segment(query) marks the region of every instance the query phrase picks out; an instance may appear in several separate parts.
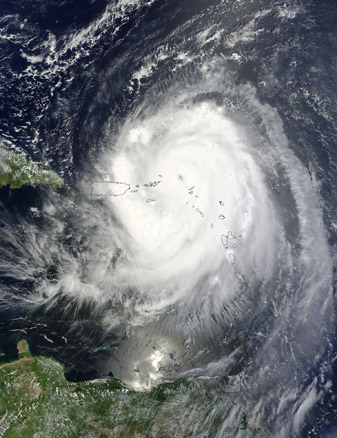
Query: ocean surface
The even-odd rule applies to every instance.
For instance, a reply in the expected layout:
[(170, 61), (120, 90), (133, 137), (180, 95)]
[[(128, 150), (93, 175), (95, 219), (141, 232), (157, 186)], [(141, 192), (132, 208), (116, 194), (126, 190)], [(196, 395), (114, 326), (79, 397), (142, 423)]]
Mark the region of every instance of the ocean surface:
[[(0, 189), (0, 361), (15, 359), (17, 340), (26, 338), (34, 354), (52, 356), (65, 364), (67, 379), (76, 381), (113, 375), (134, 390), (147, 390), (171, 377), (229, 379), (228, 393), (248, 410), (252, 424), (264, 423), (277, 438), (313, 437), (337, 437), (337, 354), (335, 313), (337, 218), (337, 77), (336, 73), (337, 13), (335, 1), (156, 0), (0, 1), (0, 144), (44, 163), (64, 177), (65, 185), (56, 191), (46, 186)], [(226, 436), (220, 427), (217, 437)], [(243, 430), (232, 436), (245, 436)]]

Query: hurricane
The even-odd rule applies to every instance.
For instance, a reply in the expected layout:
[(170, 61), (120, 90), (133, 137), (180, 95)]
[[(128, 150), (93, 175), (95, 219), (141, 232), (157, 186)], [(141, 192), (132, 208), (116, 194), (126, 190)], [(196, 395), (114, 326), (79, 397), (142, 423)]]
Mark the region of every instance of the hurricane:
[[(168, 379), (195, 379), (220, 383), (235, 408), (214, 434), (188, 436), (244, 437), (248, 431), (230, 428), (238, 422), (235, 411), (242, 405), (247, 411), (251, 427), (277, 437), (325, 437), (322, 407), (335, 404), (333, 368), (335, 321), (334, 310), (336, 221), (333, 196), (335, 186), (332, 131), (336, 128), (334, 83), (323, 78), (322, 66), (330, 55), (321, 25), (329, 14), (329, 1), (320, 10), (315, 2), (162, 1), (136, 2), (126, 0), (82, 6), (88, 14), (63, 25), (40, 21), (26, 7), (2, 18), (5, 39), (19, 46), (21, 62), (12, 66), (13, 90), (20, 70), (27, 88), (9, 99), (17, 129), (6, 134), (2, 128), (2, 145), (44, 160), (65, 179), (64, 187), (58, 190), (43, 186), (3, 189), (0, 200), (1, 252), (0, 258), (2, 339), (6, 338), (3, 349), (7, 355), (19, 330), (28, 334), (32, 350), (61, 359), (70, 379), (102, 377), (110, 372), (132, 390), (147, 392)], [(325, 52), (318, 55), (320, 42)], [(320, 58), (314, 63), (313, 52)]]

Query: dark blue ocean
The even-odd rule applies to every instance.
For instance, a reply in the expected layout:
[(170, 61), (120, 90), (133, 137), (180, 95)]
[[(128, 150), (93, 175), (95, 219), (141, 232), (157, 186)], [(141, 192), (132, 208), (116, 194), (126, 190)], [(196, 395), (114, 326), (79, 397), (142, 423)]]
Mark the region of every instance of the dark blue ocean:
[[(27, 338), (33, 354), (51, 356), (64, 363), (68, 380), (77, 381), (113, 375), (132, 387), (143, 389), (159, 383), (163, 368), (172, 376), (239, 376), (243, 390), (238, 398), (257, 418), (262, 417), (276, 437), (337, 437), (336, 245), (337, 241), (337, 11), (335, 1), (137, 0), (49, 0), (0, 0), (0, 145), (44, 163), (64, 178), (64, 185), (55, 191), (46, 185), (0, 188), (0, 362), (16, 359), (16, 341)], [(96, 196), (94, 183), (128, 183), (130, 191), (124, 197), (103, 193)], [(193, 205), (179, 192), (178, 178), (194, 197)], [(150, 361), (147, 351), (150, 339), (160, 354)], [(217, 234), (214, 245), (209, 235), (227, 220), (229, 225)], [(138, 361), (141, 372), (132, 376)]]

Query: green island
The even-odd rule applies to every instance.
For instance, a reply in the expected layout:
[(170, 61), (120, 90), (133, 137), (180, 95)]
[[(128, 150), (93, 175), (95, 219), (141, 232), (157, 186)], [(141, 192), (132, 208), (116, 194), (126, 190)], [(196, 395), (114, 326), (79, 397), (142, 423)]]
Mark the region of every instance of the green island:
[(82, 382), (68, 382), (65, 378), (63, 365), (51, 358), (40, 356), (35, 357), (30, 354), (27, 342), (23, 340), (18, 343), (19, 360), (0, 365), (0, 437), (9, 438), (116, 438), (152, 438), (216, 437), (221, 428), (221, 436), (234, 437), (240, 430), (241, 436), (260, 438), (271, 436), (266, 430), (259, 428), (250, 428), (243, 408), (229, 400), (226, 395), (216, 393), (200, 379), (179, 379), (163, 383), (149, 392), (138, 392), (128, 389), (118, 379), (111, 378)]
[(9, 185), (11, 189), (21, 188), (25, 184), (35, 185), (40, 184), (44, 184), (52, 186), (54, 190), (63, 184), (63, 179), (54, 171), (46, 167), (43, 163), (31, 161), (24, 153), (17, 153), (0, 146), (0, 188), (4, 186)]

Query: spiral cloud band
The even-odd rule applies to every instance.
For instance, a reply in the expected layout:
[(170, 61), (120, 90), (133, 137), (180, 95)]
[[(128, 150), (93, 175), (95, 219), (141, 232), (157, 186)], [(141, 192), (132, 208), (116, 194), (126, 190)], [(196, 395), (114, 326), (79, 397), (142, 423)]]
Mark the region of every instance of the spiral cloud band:
[[(269, 283), (285, 281), (287, 269), (295, 263), (311, 263), (305, 253), (311, 250), (310, 240), (315, 228), (315, 240), (326, 246), (322, 222), (315, 197), (308, 187), (311, 183), (308, 174), (290, 150), (276, 112), (258, 102), (251, 87), (247, 86), (237, 92), (249, 110), (240, 122), (232, 109), (208, 99), (195, 99), (205, 90), (198, 88), (162, 103), (154, 112), (149, 107), (135, 113), (126, 120), (115, 143), (113, 151), (105, 154), (99, 168), (101, 176), (105, 173), (108, 180), (93, 195), (105, 198), (116, 220), (111, 233), (122, 255), (118, 259), (113, 274), (113, 284), (119, 284), (122, 289), (133, 288), (141, 295), (139, 312), (159, 312), (176, 303), (195, 307), (195, 300), (216, 304), (220, 313), (222, 305), (241, 301), (245, 289), (249, 294), (258, 287), (260, 293), (266, 293)], [(324, 256), (322, 251), (315, 269), (325, 264), (328, 284), (331, 264), (328, 253)], [(299, 215), (289, 214), (289, 206), (294, 206)], [(127, 188), (113, 192), (117, 184)], [(309, 291), (306, 299), (309, 303), (313, 298)], [(297, 239), (295, 244), (290, 240)]]
[[(52, 1), (31, 6), (26, 2), (6, 2), (8, 10), (2, 20), (4, 60), (0, 67), (5, 82), (3, 115), (0, 123), (2, 146), (24, 154), (33, 161), (43, 162), (63, 177), (64, 184), (56, 190), (44, 185), (25, 184), (19, 191), (2, 187), (0, 201), (1, 355), (12, 354), (19, 336), (26, 336), (33, 353), (54, 357), (64, 363), (67, 379), (80, 380), (114, 376), (130, 388), (143, 391), (176, 377), (202, 385), (220, 399), (225, 398), (234, 410), (221, 413), (221, 426), (211, 401), (205, 408), (216, 425), (213, 431), (204, 423), (205, 436), (254, 436), (261, 425), (280, 438), (320, 436), (320, 429), (333, 424), (336, 407), (336, 349), (334, 301), (337, 229), (336, 202), (336, 134), (334, 16), (333, 2), (206, 0), (187, 1), (127, 0), (77, 2)], [(191, 435), (198, 409), (194, 403), (177, 414), (182, 425), (190, 411)], [(177, 410), (172, 404), (167, 417)]]
[(220, 107), (206, 102), (180, 108), (169, 107), (139, 122), (128, 122), (123, 128), (118, 144), (118, 149), (111, 159), (112, 180), (130, 184), (131, 190), (123, 196), (111, 196), (109, 200), (118, 220), (121, 225), (118, 240), (125, 258), (116, 268), (120, 281), (134, 287), (142, 287), (151, 297), (151, 305), (166, 305), (190, 295), (194, 288), (204, 295), (210, 290), (225, 300), (239, 293), (240, 287), (253, 272), (257, 272), (262, 276), (270, 275), (275, 260), (272, 248), (275, 242), (277, 227), (273, 206), (264, 183), (263, 174), (234, 125)]
[[(245, 382), (245, 403), (256, 417), (265, 416), (276, 426), (284, 413), (291, 411), (295, 424), (301, 424), (310, 406), (306, 401), (320, 399), (313, 382), (309, 395), (302, 361), (313, 362), (325, 349), (326, 332), (332, 324), (332, 262), (318, 198), (308, 171), (292, 151), (276, 109), (260, 102), (252, 85), (238, 86), (213, 64), (209, 67), (202, 66), (194, 78), (159, 92), (154, 88), (147, 91), (120, 124), (117, 134), (110, 133), (110, 123), (106, 124), (104, 148), (94, 167), (78, 186), (79, 199), (75, 208), (72, 199), (60, 203), (55, 199), (46, 200), (43, 207), (43, 217), (53, 225), (46, 231), (40, 230), (38, 238), (28, 240), (22, 259), (30, 261), (16, 267), (15, 277), (43, 272), (25, 299), (32, 308), (52, 313), (55, 309), (67, 318), (81, 318), (88, 308), (106, 333), (116, 334), (121, 340), (108, 362), (101, 365), (101, 374), (111, 371), (129, 385), (137, 389), (147, 388), (161, 380), (164, 369), (171, 375), (178, 364), (176, 375), (191, 376), (237, 375)], [(273, 387), (273, 396), (268, 392), (261, 396), (260, 388)], [(49, 276), (48, 266), (57, 266), (57, 275)], [(290, 424), (280, 425), (286, 437)]]
[[(332, 321), (331, 286), (332, 263), (321, 214), (308, 172), (291, 150), (277, 112), (257, 99), (254, 88), (248, 85), (239, 89), (222, 83), (216, 73), (213, 81), (184, 90), (156, 105), (143, 106), (125, 120), (111, 151), (106, 152), (97, 168), (101, 177), (105, 174), (107, 186), (123, 183), (127, 189), (121, 193), (105, 188), (100, 194), (114, 218), (111, 235), (120, 253), (113, 272), (111, 282), (133, 326), (146, 327), (145, 332), (150, 334), (156, 321), (161, 348), (154, 360), (140, 334), (134, 329), (134, 341), (127, 342), (125, 349), (134, 348), (135, 354), (122, 352), (138, 368), (145, 367), (135, 380), (121, 369), (120, 374), (132, 386), (138, 387), (140, 379), (150, 384), (156, 381), (160, 367), (167, 365), (169, 352), (179, 344), (179, 335), (187, 351), (180, 356), (192, 357), (194, 366), (190, 371), (185, 358), (185, 375), (220, 375), (232, 372), (246, 354), (254, 356), (252, 364), (244, 370), (248, 386), (253, 385), (255, 394), (259, 394), (259, 385), (271, 384), (280, 403), (263, 400), (271, 407), (270, 418), (277, 418), (288, 409), (292, 399), (290, 392), (284, 393), (284, 388), (295, 385), (299, 400), (292, 406), (294, 418), (300, 424), (309, 407), (301, 406), (302, 400), (319, 397), (315, 391), (301, 396), (301, 371), (297, 368), (305, 356), (308, 361), (325, 348), (321, 342), (328, 324)], [(210, 354), (207, 344), (222, 334), (227, 333), (224, 342), (226, 354), (213, 352), (213, 361), (209, 363), (202, 358)], [(107, 324), (116, 324), (116, 313), (106, 316)], [(238, 348), (236, 343), (241, 329), (246, 335)], [(256, 354), (248, 353), (256, 343), (261, 344)], [(261, 415), (261, 405), (257, 403), (253, 414)], [(207, 97), (216, 89), (219, 94), (216, 99)], [(132, 298), (125, 299), (127, 290), (133, 290)], [(290, 347), (289, 338), (295, 342), (297, 348)], [(279, 350), (271, 360), (269, 352)]]

